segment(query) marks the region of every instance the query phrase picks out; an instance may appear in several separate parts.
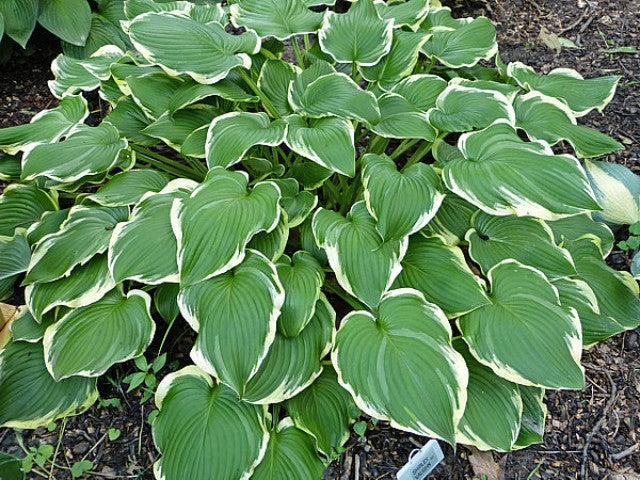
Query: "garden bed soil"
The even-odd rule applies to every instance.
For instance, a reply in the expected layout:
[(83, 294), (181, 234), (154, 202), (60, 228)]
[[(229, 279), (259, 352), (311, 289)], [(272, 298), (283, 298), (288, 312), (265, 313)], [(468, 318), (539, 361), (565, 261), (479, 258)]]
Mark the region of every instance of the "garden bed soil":
[[(640, 329), (616, 336), (584, 353), (583, 360), (586, 370), (586, 388), (581, 391), (546, 392), (548, 410), (545, 443), (512, 453), (479, 453), (460, 446), (456, 451), (444, 444), (445, 459), (428, 478), (457, 480), (480, 478), (483, 473), (487, 479), (581, 479), (640, 480)], [(640, 172), (640, 54), (607, 53), (619, 47), (634, 47), (640, 51), (640, 3), (635, 0), (452, 0), (444, 3), (452, 7), (457, 17), (485, 15), (496, 22), (502, 61), (521, 61), (545, 73), (559, 66), (573, 68), (586, 77), (616, 74), (622, 76), (617, 95), (603, 113), (593, 112), (580, 121), (615, 137), (625, 145), (626, 150), (610, 155), (608, 159)], [(46, 467), (38, 470), (58, 480), (72, 478), (68, 468), (81, 459), (91, 460), (95, 466), (84, 478), (153, 478), (152, 465), (157, 457), (146, 418), (154, 408), (152, 400), (140, 405), (140, 393), (125, 394), (126, 385), (122, 381), (130, 367), (118, 365), (98, 385), (103, 399), (119, 399), (119, 406), (97, 404), (82, 415), (58, 422), (55, 428), (19, 432), (0, 428), (0, 450), (21, 455), (16, 436), (20, 435), (25, 447), (49, 444), (57, 448), (55, 463), (67, 468)], [(15, 57), (2, 70), (0, 81), (0, 128), (28, 122), (35, 113), (55, 105), (56, 101), (48, 92), (46, 81), (51, 78), (49, 65), (56, 53), (55, 38), (36, 35), (32, 55)], [(373, 425), (370, 421), (364, 436), (353, 435), (347, 444), (344, 458), (328, 467), (325, 480), (364, 480), (393, 479), (412, 451), (425, 443), (425, 438), (396, 431), (383, 422)], [(616, 269), (629, 269), (629, 259), (624, 252), (615, 249), (608, 261)], [(179, 361), (187, 357), (188, 339), (183, 338), (172, 348)], [(570, 41), (578, 48), (552, 49), (555, 41), (551, 33)], [(118, 429), (122, 434), (115, 440), (109, 440), (108, 429)], [(30, 473), (29, 479), (43, 478), (40, 474)], [(545, 39), (539, 35), (544, 28), (547, 32)]]

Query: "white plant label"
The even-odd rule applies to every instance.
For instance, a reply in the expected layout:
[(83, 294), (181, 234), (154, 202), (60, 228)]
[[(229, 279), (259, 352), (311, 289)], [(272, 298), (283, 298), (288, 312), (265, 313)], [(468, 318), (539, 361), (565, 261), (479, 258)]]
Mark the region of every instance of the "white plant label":
[(432, 439), (424, 446), (419, 450), (413, 452), (408, 463), (397, 473), (397, 480), (424, 480), (429, 473), (444, 459), (444, 455), (438, 442)]

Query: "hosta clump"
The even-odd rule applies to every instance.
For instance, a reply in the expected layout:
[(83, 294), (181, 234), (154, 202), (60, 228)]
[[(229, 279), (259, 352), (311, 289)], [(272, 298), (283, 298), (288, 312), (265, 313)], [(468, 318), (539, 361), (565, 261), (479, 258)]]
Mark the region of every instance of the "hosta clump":
[[(327, 461), (338, 457), (358, 409), (401, 430), (485, 449), (508, 451), (541, 441), (545, 416), (544, 389), (583, 388), (582, 349), (640, 324), (638, 288), (628, 274), (614, 271), (603, 262), (614, 244), (611, 229), (591, 217), (601, 209), (581, 162), (622, 148), (613, 138), (577, 124), (577, 118), (594, 109), (602, 110), (611, 98), (619, 77), (584, 79), (572, 70), (558, 69), (545, 76), (520, 63), (503, 64), (497, 56), (494, 26), (486, 19), (453, 19), (449, 10), (422, 0), (391, 2), (363, 0), (331, 6), (316, 0), (240, 0), (228, 5), (125, 0), (120, 22), (134, 48), (103, 47), (85, 61), (58, 56), (50, 86), (61, 105), (36, 116), (30, 124), (0, 130), (2, 178), (12, 182), (0, 198), (1, 288), (5, 299), (22, 278), (26, 302), (12, 324), (12, 336), (0, 354), (0, 425), (31, 428), (90, 405), (96, 397), (96, 379), (114, 364), (142, 355), (152, 342), (157, 322), (185, 321), (196, 333), (189, 366), (167, 375), (158, 387), (153, 435), (160, 454), (155, 476), (169, 479), (320, 478)], [(96, 89), (112, 109), (97, 127), (83, 124), (89, 109), (80, 92)], [(577, 154), (556, 154), (551, 147), (564, 140)]]

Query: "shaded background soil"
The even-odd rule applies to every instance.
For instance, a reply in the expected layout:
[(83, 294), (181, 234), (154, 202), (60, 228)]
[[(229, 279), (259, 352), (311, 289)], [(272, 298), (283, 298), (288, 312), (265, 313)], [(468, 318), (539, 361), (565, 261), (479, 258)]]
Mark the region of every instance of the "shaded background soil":
[[(544, 444), (507, 454), (482, 454), (460, 447), (455, 452), (447, 445), (443, 446), (446, 458), (428, 478), (457, 480), (478, 478), (533, 479), (583, 479), (640, 480), (640, 329), (614, 337), (584, 353), (583, 362), (586, 368), (587, 386), (583, 391), (548, 392), (545, 399), (549, 411)], [(634, 47), (640, 51), (640, 3), (633, 0), (453, 0), (442, 2), (452, 7), (456, 16), (486, 15), (496, 23), (501, 54), (504, 61), (521, 61), (544, 73), (559, 66), (574, 68), (586, 77), (614, 74), (623, 76), (617, 94), (603, 114), (592, 112), (580, 122), (610, 134), (625, 145), (626, 150), (610, 155), (608, 160), (623, 164), (640, 174), (640, 54), (607, 53), (619, 47)], [(120, 365), (109, 371), (108, 379), (99, 383), (102, 399), (117, 399), (120, 406), (107, 406), (104, 401), (80, 416), (61, 421), (51, 431), (41, 428), (32, 432), (0, 429), (0, 450), (21, 455), (16, 436), (20, 435), (26, 447), (47, 444), (59, 447), (55, 463), (67, 468), (53, 468), (50, 479), (71, 479), (68, 467), (82, 459), (92, 460), (94, 467), (84, 478), (128, 478), (153, 479), (152, 465), (157, 456), (146, 419), (154, 407), (152, 401), (140, 404), (141, 391), (125, 394), (122, 380), (134, 367)], [(48, 92), (46, 81), (51, 78), (49, 66), (57, 50), (56, 39), (41, 35), (35, 39), (30, 56), (14, 56), (10, 63), (2, 67), (0, 82), (0, 128), (25, 123), (37, 112), (55, 105), (56, 101)], [(324, 476), (326, 480), (394, 479), (397, 471), (406, 462), (411, 451), (422, 446), (427, 439), (393, 430), (383, 422), (374, 425), (369, 421), (364, 436), (352, 435), (342, 460), (331, 465)], [(571, 41), (577, 48), (553, 49), (540, 36), (543, 26), (550, 33)], [(629, 259), (625, 253), (615, 249), (608, 261), (616, 269), (629, 269)], [(187, 343), (184, 338), (169, 349), (185, 358)], [(121, 430), (119, 438), (110, 441), (107, 433), (110, 428)], [(41, 474), (31, 473), (28, 478), (42, 478)], [(45, 479), (52, 466), (47, 463)]]

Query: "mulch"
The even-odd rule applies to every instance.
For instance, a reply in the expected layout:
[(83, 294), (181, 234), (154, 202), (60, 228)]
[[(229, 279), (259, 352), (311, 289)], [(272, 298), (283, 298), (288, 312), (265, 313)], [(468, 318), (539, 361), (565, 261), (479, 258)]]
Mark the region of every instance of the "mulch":
[[(545, 398), (548, 410), (545, 442), (517, 452), (482, 454), (459, 446), (456, 451), (444, 444), (445, 459), (428, 478), (457, 480), (480, 478), (484, 473), (489, 480), (498, 472), (504, 472), (504, 479), (585, 479), (640, 480), (640, 333), (640, 329), (613, 337), (583, 354), (587, 385), (583, 391), (548, 391)], [(558, 66), (573, 68), (586, 77), (614, 74), (623, 76), (617, 94), (604, 113), (592, 112), (580, 122), (608, 133), (625, 145), (626, 150), (610, 155), (607, 160), (623, 164), (640, 174), (640, 55), (606, 52), (619, 47), (640, 47), (640, 3), (633, 0), (452, 0), (444, 3), (452, 7), (456, 16), (486, 15), (496, 23), (503, 61), (521, 61), (545, 73)], [(19, 434), (27, 447), (48, 444), (59, 447), (56, 464), (66, 466), (85, 458), (94, 463), (94, 469), (85, 478), (128, 478), (153, 479), (152, 466), (157, 457), (146, 418), (154, 408), (152, 400), (140, 405), (140, 392), (125, 394), (121, 380), (133, 367), (118, 364), (99, 384), (102, 399), (118, 399), (119, 406), (106, 406), (102, 401), (82, 415), (59, 421), (52, 432), (45, 428), (20, 432), (0, 428), (0, 450), (20, 454), (16, 439)], [(347, 444), (344, 456), (328, 468), (324, 480), (354, 480), (393, 479), (413, 450), (421, 447), (427, 439), (391, 429), (384, 421), (374, 425), (367, 417), (367, 429), (363, 437), (354, 434)], [(46, 88), (46, 80), (50, 79), (49, 65), (55, 54), (55, 40), (43, 34), (29, 57), (14, 56), (10, 64), (2, 67), (3, 75), (0, 79), (0, 127), (26, 123), (35, 113), (56, 104)], [(543, 27), (550, 33), (573, 42), (578, 48), (563, 48), (559, 51), (547, 45), (540, 35)], [(614, 268), (629, 269), (629, 259), (626, 253), (614, 250), (608, 261)], [(173, 348), (180, 362), (186, 361), (189, 339), (182, 338)], [(53, 468), (52, 478), (60, 480), (72, 478), (68, 469)], [(120, 437), (112, 441), (107, 435), (110, 428), (121, 430)], [(28, 478), (43, 478), (33, 472)]]

